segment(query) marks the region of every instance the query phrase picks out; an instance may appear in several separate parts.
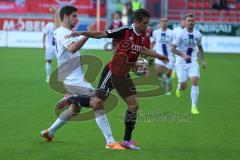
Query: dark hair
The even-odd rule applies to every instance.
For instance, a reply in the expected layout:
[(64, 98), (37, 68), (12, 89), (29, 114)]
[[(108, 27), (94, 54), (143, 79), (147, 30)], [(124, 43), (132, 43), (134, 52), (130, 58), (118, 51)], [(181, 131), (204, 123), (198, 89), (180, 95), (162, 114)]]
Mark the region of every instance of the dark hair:
[(145, 17), (150, 18), (151, 17), (149, 12), (147, 10), (143, 9), (139, 9), (135, 11), (133, 17), (133, 19), (138, 20), (136, 21), (141, 22), (144, 16)]
[(184, 16), (185, 21), (188, 17), (194, 18), (194, 15), (191, 13), (187, 14)]
[(77, 8), (72, 6), (66, 6), (62, 7), (59, 14), (60, 14), (60, 18), (62, 22), (65, 14), (66, 15), (68, 16), (75, 12), (77, 12)]

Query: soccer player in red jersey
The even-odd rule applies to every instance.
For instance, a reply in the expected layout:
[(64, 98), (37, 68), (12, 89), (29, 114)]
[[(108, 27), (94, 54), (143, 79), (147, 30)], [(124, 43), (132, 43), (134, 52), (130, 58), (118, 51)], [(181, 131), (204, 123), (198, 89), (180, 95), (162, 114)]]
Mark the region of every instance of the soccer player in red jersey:
[(133, 64), (137, 61), (139, 54), (141, 54), (152, 57), (157, 58), (165, 63), (168, 63), (168, 59), (166, 56), (158, 54), (150, 50), (145, 47), (145, 32), (149, 22), (150, 16), (149, 12), (144, 9), (139, 9), (134, 13), (133, 20), (133, 24), (129, 26), (125, 26), (104, 32), (105, 31), (79, 32), (74, 32), (66, 37), (76, 37), (82, 35), (93, 38), (116, 38), (117, 42), (117, 45), (115, 49), (115, 53), (112, 60), (106, 65), (102, 73), (96, 96), (94, 100), (93, 107), (98, 108), (98, 106), (102, 106), (104, 102), (108, 96), (110, 91), (115, 88), (120, 96), (121, 96), (127, 105), (127, 110), (125, 116), (125, 131), (124, 140), (121, 144), (125, 147), (134, 150), (141, 150), (131, 140), (132, 132), (135, 126), (136, 121), (137, 117), (138, 104), (137, 95), (136, 89), (133, 82), (130, 77), (129, 72)]

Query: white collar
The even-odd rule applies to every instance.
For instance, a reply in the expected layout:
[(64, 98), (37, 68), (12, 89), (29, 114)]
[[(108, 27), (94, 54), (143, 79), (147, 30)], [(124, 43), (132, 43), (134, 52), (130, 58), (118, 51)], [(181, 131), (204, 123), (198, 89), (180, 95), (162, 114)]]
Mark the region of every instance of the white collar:
[(139, 32), (138, 34), (135, 28), (135, 24), (133, 22), (132, 26), (134, 33), (138, 36), (140, 36)]

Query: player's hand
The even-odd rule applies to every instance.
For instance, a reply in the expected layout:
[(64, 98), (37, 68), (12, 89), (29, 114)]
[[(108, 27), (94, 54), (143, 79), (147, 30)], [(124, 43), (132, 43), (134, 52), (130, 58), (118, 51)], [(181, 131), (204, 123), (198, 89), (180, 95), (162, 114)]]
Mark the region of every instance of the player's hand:
[(202, 65), (204, 69), (207, 69), (207, 65), (205, 60), (202, 60)]
[(168, 57), (167, 57), (163, 55), (159, 55), (158, 59), (160, 60), (165, 64), (167, 64), (169, 61)]
[(56, 7), (50, 7), (49, 10), (49, 12), (53, 14), (57, 13), (57, 11), (58, 11)]
[(96, 31), (96, 28), (94, 24), (91, 24), (87, 27), (88, 31)]
[(192, 59), (191, 58), (189, 55), (185, 54), (183, 54), (182, 57), (185, 61)]
[(83, 32), (73, 32), (70, 34), (65, 36), (65, 38), (76, 37), (80, 36), (82, 33)]

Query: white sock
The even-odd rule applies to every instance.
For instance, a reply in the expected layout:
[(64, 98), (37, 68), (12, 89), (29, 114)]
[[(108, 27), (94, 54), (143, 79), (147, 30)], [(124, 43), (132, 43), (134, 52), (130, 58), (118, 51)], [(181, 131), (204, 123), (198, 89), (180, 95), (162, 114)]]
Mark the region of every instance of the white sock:
[(98, 126), (101, 130), (105, 138), (107, 144), (115, 143), (115, 139), (113, 137), (109, 123), (104, 110), (96, 110), (95, 112), (95, 116), (96, 122)]
[(58, 118), (52, 125), (48, 130), (51, 135), (54, 135), (57, 130), (62, 126), (70, 119), (77, 114), (73, 114), (70, 109), (66, 109), (68, 110), (63, 111)]
[(51, 64), (47, 62), (46, 63), (45, 67), (46, 71), (46, 74), (47, 78), (50, 77), (51, 73)]
[(191, 97), (192, 103), (192, 107), (197, 105), (199, 93), (199, 86), (192, 86), (191, 91)]
[(178, 90), (181, 90), (181, 86), (179, 82), (178, 84), (178, 88), (177, 86)]

